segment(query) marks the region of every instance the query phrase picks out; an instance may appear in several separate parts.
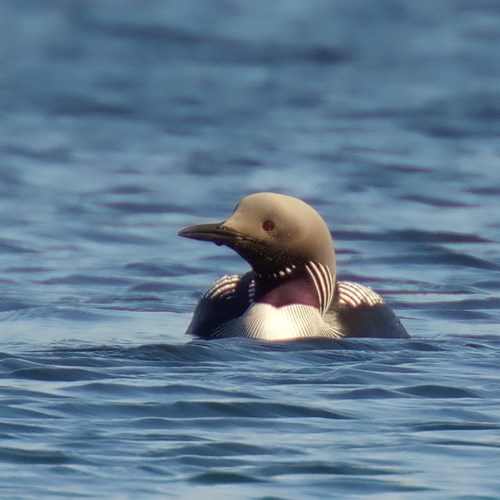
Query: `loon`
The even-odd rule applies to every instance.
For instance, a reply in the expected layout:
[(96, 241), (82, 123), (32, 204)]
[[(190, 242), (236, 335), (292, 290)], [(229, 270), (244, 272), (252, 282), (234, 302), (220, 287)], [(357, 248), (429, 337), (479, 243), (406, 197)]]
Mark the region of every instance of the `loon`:
[(353, 337), (403, 338), (410, 337), (400, 320), (382, 298), (370, 288), (357, 283), (336, 280), (336, 262), (332, 236), (325, 222), (316, 210), (300, 199), (276, 193), (256, 193), (243, 198), (236, 207), (232, 215), (224, 222), (195, 225), (179, 230), (179, 236), (227, 246), (239, 254), (251, 266), (251, 271), (241, 276), (224, 276), (213, 283), (199, 300), (186, 333), (205, 339), (232, 337), (247, 337), (264, 341), (283, 341), (310, 338), (324, 338), (339, 339)]

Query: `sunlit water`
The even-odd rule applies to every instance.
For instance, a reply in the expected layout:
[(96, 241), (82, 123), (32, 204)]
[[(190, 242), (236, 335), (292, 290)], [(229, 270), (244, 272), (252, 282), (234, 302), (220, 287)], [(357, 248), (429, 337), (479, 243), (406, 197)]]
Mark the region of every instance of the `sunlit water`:
[[(331, 498), (498, 498), (500, 490), (500, 391), (498, 361), (500, 354), (500, 204), (500, 10), (495, 2), (313, 1), (252, 2), (240, 1), (132, 2), (55, 2), (0, 3), (0, 148), (0, 497), (5, 498)], [(183, 335), (199, 292), (220, 274), (245, 271), (245, 264), (229, 250), (176, 237), (178, 228), (198, 222), (224, 219), (243, 195), (266, 189), (299, 196), (320, 210), (335, 236), (340, 277), (373, 286), (395, 308), (413, 338), (408, 341), (373, 340), (321, 341), (269, 345), (239, 339), (211, 342), (193, 341)]]

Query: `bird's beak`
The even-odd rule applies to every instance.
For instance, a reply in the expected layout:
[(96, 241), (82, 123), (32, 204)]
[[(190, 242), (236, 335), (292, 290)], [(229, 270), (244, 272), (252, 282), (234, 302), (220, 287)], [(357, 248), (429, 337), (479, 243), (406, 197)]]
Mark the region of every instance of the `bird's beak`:
[(178, 232), (179, 236), (202, 241), (209, 241), (219, 245), (224, 245), (233, 246), (235, 242), (241, 238), (241, 234), (237, 231), (226, 226), (224, 222), (218, 223), (211, 223), (195, 225), (187, 227)]

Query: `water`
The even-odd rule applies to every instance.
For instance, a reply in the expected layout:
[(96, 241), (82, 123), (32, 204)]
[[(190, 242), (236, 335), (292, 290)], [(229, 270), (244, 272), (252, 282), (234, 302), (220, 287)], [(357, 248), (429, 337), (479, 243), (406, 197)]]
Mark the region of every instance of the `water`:
[[(208, 1), (134, 1), (76, 2), (0, 2), (0, 129), (0, 497), (5, 498), (374, 498), (498, 498), (500, 489), (500, 391), (498, 381), (500, 302), (499, 216), (500, 174), (500, 10), (496, 2), (471, 0), (428, 2), (378, 1)], [(183, 336), (199, 292), (220, 274), (244, 271), (244, 263), (227, 249), (175, 237), (179, 227), (226, 217), (243, 195), (270, 189), (304, 198), (322, 213), (335, 235), (340, 277), (372, 285), (396, 309), (413, 338), (409, 341), (367, 340), (301, 342), (271, 345), (237, 339), (206, 343)]]

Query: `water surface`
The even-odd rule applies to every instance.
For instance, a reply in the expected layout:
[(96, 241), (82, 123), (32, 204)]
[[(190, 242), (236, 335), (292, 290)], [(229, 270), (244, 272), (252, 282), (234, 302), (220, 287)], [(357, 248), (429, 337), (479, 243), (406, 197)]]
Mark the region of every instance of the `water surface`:
[[(498, 498), (500, 455), (499, 322), (500, 68), (497, 55), (500, 38), (500, 11), (493, 1), (405, 2), (401, 1), (189, 2), (129, 1), (1, 3), (0, 8), (0, 110), (0, 474), (1, 498), (362, 498)], [(371, 285), (396, 309), (413, 338), (408, 341), (355, 340), (267, 344), (235, 339), (207, 343), (183, 336), (199, 292), (221, 274), (243, 272), (246, 264), (226, 249), (176, 237), (177, 229), (198, 222), (224, 219), (243, 195), (264, 189), (301, 197), (321, 211), (336, 239), (339, 277)]]

